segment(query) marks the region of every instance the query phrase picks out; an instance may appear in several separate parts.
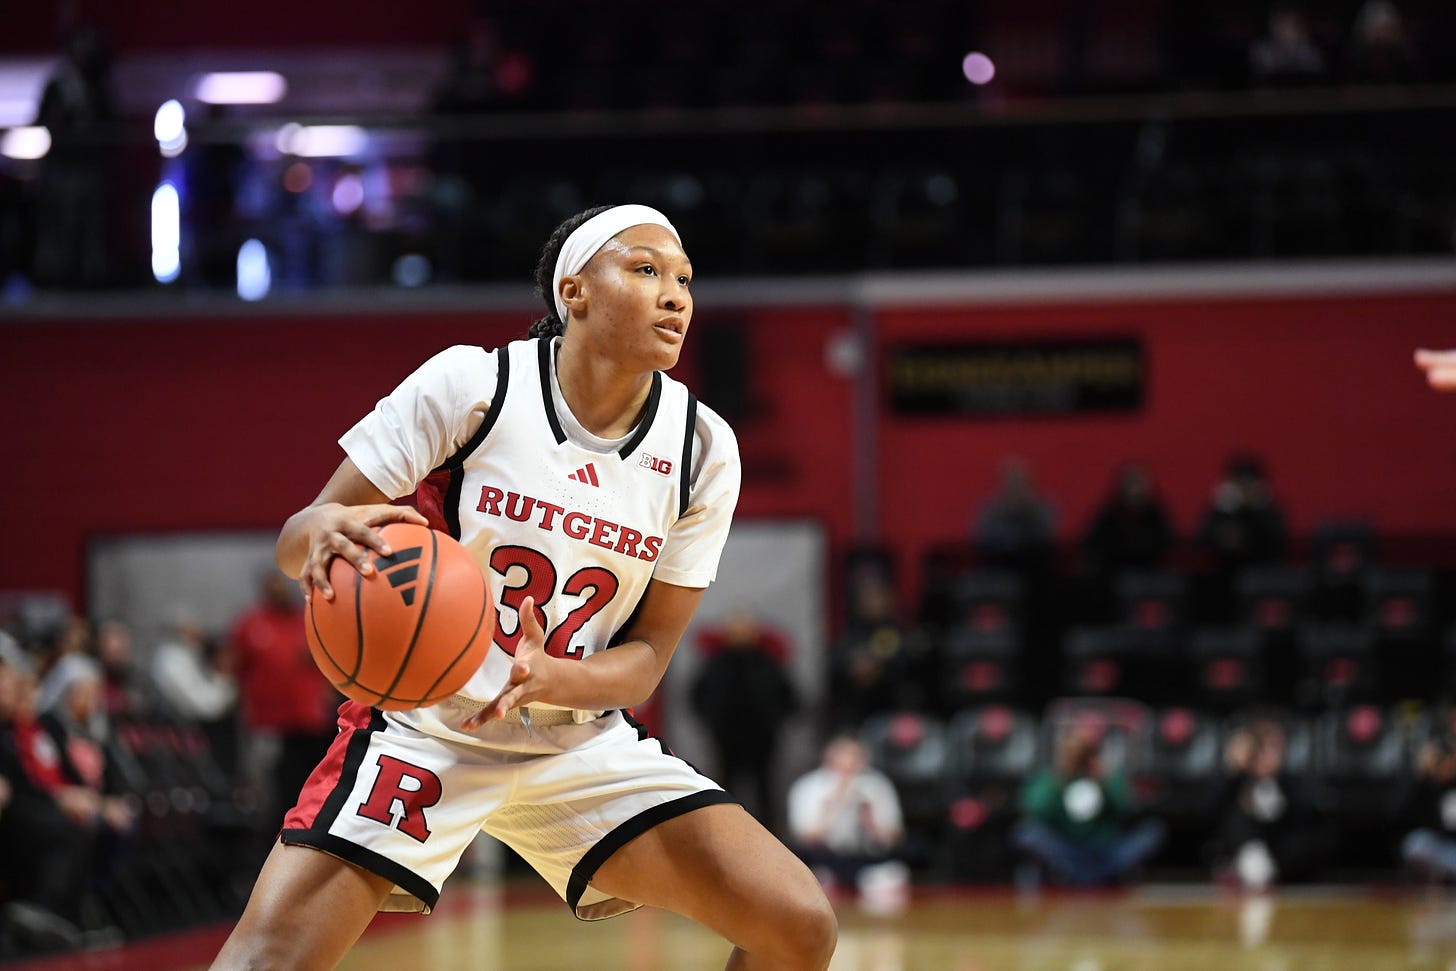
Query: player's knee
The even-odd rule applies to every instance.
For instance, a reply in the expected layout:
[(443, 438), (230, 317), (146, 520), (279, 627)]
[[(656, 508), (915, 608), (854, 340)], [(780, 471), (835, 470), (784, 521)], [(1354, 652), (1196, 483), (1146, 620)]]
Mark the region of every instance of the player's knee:
[(827, 968), (837, 945), (838, 929), (837, 916), (823, 892), (816, 892), (800, 902), (786, 913), (782, 922), (784, 947), (796, 960), (794, 966), (816, 971)]
[(805, 968), (828, 968), (828, 962), (834, 955), (834, 945), (839, 942), (839, 920), (825, 895), (821, 891), (805, 902), (796, 922), (795, 936), (801, 943)]
[(294, 971), (303, 966), (299, 960), (300, 948), (292, 947), (276, 935), (264, 934), (251, 934), (239, 935), (235, 933), (228, 941), (211, 966), (210, 971)]

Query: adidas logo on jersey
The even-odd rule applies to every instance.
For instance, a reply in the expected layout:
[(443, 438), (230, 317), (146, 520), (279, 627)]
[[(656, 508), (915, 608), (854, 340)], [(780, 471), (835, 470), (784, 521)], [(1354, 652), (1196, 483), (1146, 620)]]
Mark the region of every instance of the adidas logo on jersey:
[(376, 557), (376, 568), (400, 594), (406, 607), (413, 604), (417, 584), (422, 547), (418, 546), (395, 551), (389, 556)]
[(580, 469), (568, 475), (568, 478), (578, 482), (596, 487), (600, 485), (594, 463), (589, 463)]

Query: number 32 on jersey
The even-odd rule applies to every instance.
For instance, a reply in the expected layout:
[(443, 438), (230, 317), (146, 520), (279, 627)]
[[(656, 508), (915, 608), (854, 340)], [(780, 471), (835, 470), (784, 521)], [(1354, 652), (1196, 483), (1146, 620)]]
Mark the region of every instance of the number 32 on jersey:
[[(558, 573), (550, 559), (538, 551), (527, 547), (507, 545), (498, 547), (490, 555), (489, 566), (501, 579), (500, 604), (518, 613), (526, 596), (533, 598), (536, 621), (545, 629), (548, 620), (543, 606), (557, 594)], [(572, 639), (593, 616), (611, 602), (619, 587), (619, 581), (613, 573), (603, 567), (589, 566), (575, 571), (561, 587), (559, 592), (565, 596), (587, 598), (547, 634), (545, 649), (548, 655), (579, 660), (585, 654), (583, 645), (572, 645)], [(513, 657), (522, 635), (519, 623), (514, 631), (504, 632), (498, 620), (493, 641)], [(514, 567), (517, 585), (506, 585)]]

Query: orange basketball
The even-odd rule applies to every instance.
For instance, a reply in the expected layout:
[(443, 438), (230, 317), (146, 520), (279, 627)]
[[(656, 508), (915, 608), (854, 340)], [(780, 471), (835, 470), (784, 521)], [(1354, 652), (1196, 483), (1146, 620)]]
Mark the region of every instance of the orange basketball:
[(332, 602), (315, 593), (308, 605), (306, 621), (308, 639), (315, 664), (341, 693), (360, 703), (386, 710), (405, 710), (434, 704), (459, 691), (481, 663), (493, 639), (496, 612), (481, 568), (465, 548), (448, 535), (423, 526), (392, 522), (379, 530), (393, 552), (388, 556), (370, 555), (375, 570), (369, 577), (358, 573), (347, 561), (335, 557), (328, 572), (335, 596)]

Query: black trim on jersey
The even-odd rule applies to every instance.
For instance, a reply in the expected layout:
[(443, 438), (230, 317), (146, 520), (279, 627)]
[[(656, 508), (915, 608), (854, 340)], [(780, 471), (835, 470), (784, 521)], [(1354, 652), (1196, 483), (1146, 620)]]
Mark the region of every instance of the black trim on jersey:
[(305, 846), (322, 851), (388, 880), (423, 902), (427, 912), (434, 909), (439, 900), (439, 891), (425, 879), (406, 867), (372, 850), (365, 848), (334, 834), (308, 829), (286, 829), (281, 832), (280, 839), (284, 844)]
[[(639, 741), (646, 741), (655, 740), (664, 754), (674, 758), (678, 758), (662, 739), (654, 739), (651, 735), (649, 728), (646, 724), (636, 719), (629, 709), (624, 708), (619, 710), (624, 721), (637, 732)], [(688, 763), (696, 771), (696, 767)]]
[(717, 804), (738, 804), (737, 800), (722, 790), (702, 790), (650, 808), (628, 820), (611, 831), (587, 851), (573, 869), (567, 886), (566, 903), (579, 918), (585, 920), (578, 912), (580, 900), (598, 869), (620, 848), (657, 825), (698, 809)]
[(497, 348), (498, 367), (497, 386), (489, 409), (480, 426), (470, 439), (437, 469), (448, 469), (450, 473), (449, 485), (442, 504), (448, 530), (453, 539), (461, 539), (459, 508), (463, 483), (463, 467), (465, 462), (482, 443), (493, 427), (503, 407), (509, 383), (509, 347)]
[(550, 382), (552, 337), (538, 338), (539, 377), (545, 412), (550, 427), (558, 445), (566, 443), (566, 436), (561, 426), (555, 409)]
[(686, 411), (686, 426), (680, 472), (679, 519), (685, 514), (689, 505), (690, 495), (692, 448), (696, 432), (696, 420), (697, 400), (694, 394), (689, 393)]
[(652, 387), (650, 391), (643, 417), (631, 439), (619, 450), (619, 457), (624, 460), (628, 459), (642, 443), (650, 430), (657, 413), (661, 398), (663, 382), (661, 372), (654, 371)]

